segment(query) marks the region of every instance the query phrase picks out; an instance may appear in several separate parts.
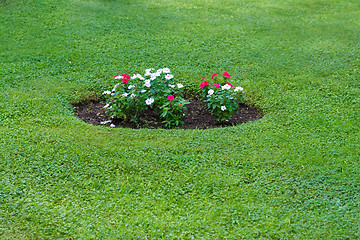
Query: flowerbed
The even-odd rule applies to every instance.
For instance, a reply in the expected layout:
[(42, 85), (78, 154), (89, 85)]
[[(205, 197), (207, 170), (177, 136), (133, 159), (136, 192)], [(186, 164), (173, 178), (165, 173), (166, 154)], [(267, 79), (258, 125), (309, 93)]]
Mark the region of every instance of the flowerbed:
[[(100, 101), (88, 100), (81, 103), (74, 104), (75, 110), (75, 115), (80, 119), (90, 124), (98, 126), (114, 126), (124, 128), (134, 128), (132, 129), (147, 128), (151, 129), (160, 128), (166, 128), (159, 115), (158, 115), (151, 109), (147, 109), (141, 112), (137, 122), (125, 121), (122, 119), (110, 118), (105, 109), (106, 101)], [(208, 110), (207, 105), (202, 99), (189, 99), (190, 102), (187, 106), (183, 120), (184, 124), (177, 127), (181, 129), (201, 129), (214, 128), (238, 125), (247, 122), (256, 120), (262, 116), (262, 114), (260, 110), (256, 108), (248, 106), (244, 104), (239, 104), (238, 112), (237, 110), (229, 121), (219, 122), (212, 116)]]
[[(142, 113), (147, 110), (150, 110), (159, 117), (166, 127), (176, 127), (184, 124), (184, 117), (187, 106), (190, 102), (184, 98), (184, 85), (176, 81), (169, 68), (159, 69), (155, 71), (151, 68), (146, 70), (144, 75), (136, 74), (131, 77), (126, 74), (114, 76), (113, 83), (106, 85), (107, 89), (103, 93), (106, 99), (106, 105), (104, 106), (106, 113), (114, 119), (120, 119), (125, 122), (139, 122)], [(199, 86), (203, 94), (203, 100), (207, 105), (208, 110), (215, 118), (219, 124), (229, 121), (237, 110), (244, 97), (244, 92), (242, 87), (234, 87), (229, 81), (231, 75), (225, 72), (220, 80), (217, 73), (211, 75), (211, 82), (204, 80), (208, 77), (203, 78)], [(114, 120), (103, 121), (103, 125), (109, 123)], [(110, 126), (114, 127), (116, 126), (113, 122)]]

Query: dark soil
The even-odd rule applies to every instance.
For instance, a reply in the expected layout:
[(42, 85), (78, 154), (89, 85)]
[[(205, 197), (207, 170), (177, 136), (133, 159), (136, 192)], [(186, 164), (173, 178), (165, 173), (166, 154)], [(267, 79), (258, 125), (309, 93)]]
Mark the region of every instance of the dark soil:
[[(165, 128), (165, 126), (153, 111), (149, 110), (143, 111), (137, 122), (125, 122), (120, 119), (112, 119), (105, 112), (104, 105), (105, 107), (105, 102), (97, 102), (92, 100), (82, 103), (72, 104), (75, 108), (75, 113), (77, 117), (86, 122), (95, 125), (109, 126), (113, 124), (117, 127), (132, 128), (136, 129), (141, 128)], [(185, 129), (201, 129), (223, 127), (236, 125), (261, 118), (262, 114), (260, 110), (256, 108), (248, 106), (240, 103), (238, 111), (233, 116), (231, 120), (219, 124), (212, 115), (208, 111), (205, 104), (200, 100), (192, 100), (190, 104), (187, 105), (184, 118), (184, 125), (178, 127)], [(111, 119), (111, 123), (103, 124), (100, 123)]]

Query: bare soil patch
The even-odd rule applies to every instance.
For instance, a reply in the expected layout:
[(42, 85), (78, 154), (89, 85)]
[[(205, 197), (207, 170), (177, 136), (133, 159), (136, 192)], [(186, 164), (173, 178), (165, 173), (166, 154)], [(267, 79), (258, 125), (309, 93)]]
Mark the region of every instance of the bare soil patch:
[[(142, 112), (137, 122), (126, 122), (120, 119), (111, 119), (105, 112), (104, 106), (106, 105), (105, 101), (97, 102), (99, 101), (90, 100), (83, 103), (72, 104), (75, 108), (75, 115), (80, 119), (88, 123), (95, 125), (109, 126), (113, 123), (116, 127), (131, 128), (137, 129), (140, 128), (165, 128), (165, 125), (153, 110), (147, 110)], [(259, 119), (263, 116), (260, 110), (256, 108), (248, 106), (245, 104), (240, 104), (237, 112), (233, 116), (231, 120), (221, 123), (217, 122), (207, 109), (205, 104), (202, 100), (192, 99), (186, 108), (184, 119), (184, 125), (178, 127), (185, 129), (202, 129), (232, 126)], [(100, 123), (108, 120), (112, 120), (112, 123), (102, 124)]]

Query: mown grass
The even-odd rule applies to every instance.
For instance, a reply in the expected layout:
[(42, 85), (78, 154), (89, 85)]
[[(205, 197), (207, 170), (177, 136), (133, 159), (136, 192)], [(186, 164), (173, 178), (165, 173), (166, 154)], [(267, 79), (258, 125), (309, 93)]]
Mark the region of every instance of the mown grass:
[[(303, 0), (268, 1), (202, 0), (48, 0), (30, 1), (9, 0), (0, 2), (0, 98), (0, 239), (40, 239), (44, 238), (83, 239), (239, 239), (243, 238), (284, 239), (358, 239), (360, 235), (360, 170), (360, 69), (360, 5), (359, 1)], [(71, 103), (99, 94), (112, 75), (122, 73), (138, 73), (149, 67), (169, 67), (177, 78), (195, 93), (201, 78), (214, 72), (228, 71), (236, 82), (247, 90), (247, 103), (262, 108), (266, 115), (260, 120), (233, 127), (203, 130), (188, 130), (112, 129), (88, 125), (74, 117)]]

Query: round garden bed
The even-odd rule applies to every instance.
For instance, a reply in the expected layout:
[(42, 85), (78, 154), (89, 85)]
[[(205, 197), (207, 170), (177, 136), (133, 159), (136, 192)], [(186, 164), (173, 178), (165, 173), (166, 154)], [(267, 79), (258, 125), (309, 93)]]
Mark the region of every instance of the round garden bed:
[[(151, 110), (145, 110), (140, 114), (137, 122), (126, 122), (120, 119), (111, 119), (105, 112), (105, 101), (99, 101), (89, 100), (81, 103), (73, 104), (75, 111), (75, 115), (80, 119), (86, 122), (94, 125), (111, 126), (136, 129), (141, 128), (148, 128), (152, 129), (157, 128), (166, 128), (164, 123), (159, 118), (157, 113)], [(238, 125), (247, 122), (256, 120), (262, 117), (262, 112), (258, 109), (244, 104), (240, 104), (237, 112), (233, 115), (231, 119), (222, 123), (218, 123), (208, 110), (205, 104), (202, 100), (192, 99), (188, 105), (186, 105), (187, 109), (185, 110), (184, 125), (179, 125), (178, 128), (187, 129), (201, 129), (222, 127)]]

